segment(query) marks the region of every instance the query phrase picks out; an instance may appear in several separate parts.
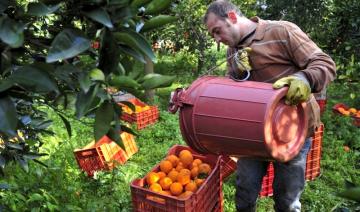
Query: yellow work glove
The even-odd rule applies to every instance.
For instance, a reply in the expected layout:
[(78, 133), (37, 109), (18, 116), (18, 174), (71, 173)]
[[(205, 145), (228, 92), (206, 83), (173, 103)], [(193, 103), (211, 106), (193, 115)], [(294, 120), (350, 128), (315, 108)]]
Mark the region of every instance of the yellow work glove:
[(237, 65), (239, 74), (241, 75), (246, 71), (251, 71), (252, 68), (249, 61), (249, 53), (250, 53), (252, 49), (250, 47), (246, 47), (246, 48), (241, 49), (235, 54), (234, 58), (235, 62)]
[(300, 102), (307, 101), (309, 98), (311, 93), (311, 89), (309, 83), (304, 75), (300, 74), (299, 75), (295, 74), (287, 77), (282, 78), (278, 80), (273, 84), (273, 89), (277, 89), (281, 88), (285, 86), (289, 86), (288, 93), (287, 91), (285, 102), (288, 105), (296, 105), (300, 103)]

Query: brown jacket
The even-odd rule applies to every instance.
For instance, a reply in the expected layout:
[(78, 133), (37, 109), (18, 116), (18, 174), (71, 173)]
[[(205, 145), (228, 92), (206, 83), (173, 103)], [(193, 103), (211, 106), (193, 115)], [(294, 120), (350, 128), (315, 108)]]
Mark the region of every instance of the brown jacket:
[[(317, 93), (326, 87), (329, 83), (335, 79), (336, 75), (336, 69), (334, 61), (317, 46), (299, 27), (292, 23), (285, 21), (275, 21), (263, 20), (254, 16), (251, 20), (258, 23), (255, 33), (238, 46), (239, 48), (251, 46), (252, 50), (249, 55), (250, 63), (252, 67), (251, 75), (249, 80), (273, 83), (277, 80), (283, 77), (294, 74), (300, 71), (305, 75), (309, 82), (313, 93)], [(309, 101), (308, 107), (310, 136), (315, 126), (316, 128), (320, 122), (320, 112), (319, 107), (312, 95)], [(237, 72), (237, 66), (233, 60), (229, 58), (228, 65), (229, 75), (232, 72)], [(238, 48), (228, 48), (228, 59)]]

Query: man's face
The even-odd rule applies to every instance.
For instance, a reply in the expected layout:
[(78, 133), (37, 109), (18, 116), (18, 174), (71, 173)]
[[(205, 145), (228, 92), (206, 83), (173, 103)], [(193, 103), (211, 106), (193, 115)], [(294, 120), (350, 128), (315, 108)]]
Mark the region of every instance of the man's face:
[(240, 35), (239, 34), (236, 30), (236, 25), (227, 18), (226, 19), (222, 19), (218, 16), (211, 12), (208, 16), (206, 24), (208, 30), (211, 36), (214, 38), (217, 43), (222, 43), (231, 47), (236, 47), (239, 39), (238, 39)]

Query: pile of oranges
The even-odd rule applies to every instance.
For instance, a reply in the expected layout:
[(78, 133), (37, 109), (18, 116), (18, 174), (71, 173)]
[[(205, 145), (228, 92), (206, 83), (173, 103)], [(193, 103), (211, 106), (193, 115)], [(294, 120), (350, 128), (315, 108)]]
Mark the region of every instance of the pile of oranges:
[(345, 116), (351, 116), (355, 117), (360, 118), (360, 110), (358, 110), (354, 108), (350, 108), (348, 109), (344, 107), (339, 106), (337, 109), (339, 113), (343, 114)]
[(127, 106), (123, 106), (122, 109), (125, 113), (132, 114), (133, 112), (137, 113), (151, 109), (149, 108), (151, 107), (147, 105), (145, 106), (135, 105), (135, 111), (134, 111)]
[(153, 171), (147, 174), (146, 179), (147, 187), (152, 191), (157, 192), (161, 194), (167, 195), (174, 196), (180, 199), (185, 199), (195, 192), (196, 192), (203, 183), (208, 175), (210, 174), (212, 169), (210, 165), (204, 162), (200, 158), (195, 158), (191, 152), (187, 150), (183, 150), (177, 155), (173, 154), (169, 155), (163, 160), (159, 164), (159, 171)]

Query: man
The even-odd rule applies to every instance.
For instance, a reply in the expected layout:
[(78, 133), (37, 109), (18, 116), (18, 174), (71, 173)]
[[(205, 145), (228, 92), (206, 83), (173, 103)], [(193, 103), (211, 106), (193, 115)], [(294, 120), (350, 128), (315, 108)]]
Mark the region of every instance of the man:
[[(305, 176), (306, 156), (311, 144), (311, 136), (320, 122), (319, 106), (311, 93), (318, 93), (329, 84), (336, 77), (335, 65), (332, 59), (319, 48), (299, 27), (292, 23), (284, 21), (275, 21), (263, 20), (257, 17), (249, 19), (244, 16), (236, 6), (225, 0), (217, 0), (210, 4), (205, 15), (204, 20), (209, 32), (217, 43), (222, 43), (228, 46), (228, 68), (229, 74), (232, 78), (241, 79), (245, 78), (250, 68), (245, 66), (248, 59), (251, 69), (249, 80), (273, 83), (273, 87), (277, 89), (289, 85), (285, 103), (291, 105), (295, 105), (303, 101), (308, 101), (307, 112), (309, 116), (309, 132), (303, 147), (297, 156), (286, 163), (274, 162), (275, 176), (273, 185), (275, 206), (276, 211), (301, 211), (300, 196), (305, 186)], [(247, 158), (240, 158), (237, 163), (236, 198), (236, 206), (238, 211), (255, 211), (257, 197), (260, 191), (262, 178), (266, 173), (268, 162)], [(244, 55), (244, 49), (252, 51), (246, 51), (248, 55)]]

